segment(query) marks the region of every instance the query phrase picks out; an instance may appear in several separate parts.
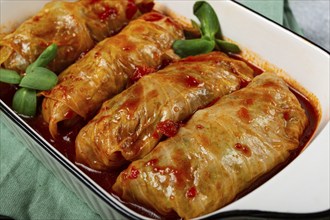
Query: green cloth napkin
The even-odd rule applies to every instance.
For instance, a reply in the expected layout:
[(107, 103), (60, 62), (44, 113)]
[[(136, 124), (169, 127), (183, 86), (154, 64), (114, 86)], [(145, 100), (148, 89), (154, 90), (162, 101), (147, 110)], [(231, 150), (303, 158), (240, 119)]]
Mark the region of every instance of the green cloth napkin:
[(298, 34), (303, 35), (303, 33), (298, 24), (290, 8), (288, 0), (239, 0), (237, 1), (241, 3), (253, 10), (283, 26), (297, 33)]
[[(18, 220), (19, 219), (90, 219), (97, 220), (102, 218), (92, 210), (73, 193), (65, 187), (65, 185), (59, 180), (38, 161), (30, 152), (22, 142), (16, 138), (15, 134), (6, 127), (3, 122), (3, 114), (1, 111), (0, 124), (0, 188), (0, 215), (6, 215)], [(270, 0), (266, 1), (256, 0), (241, 0), (240, 2), (275, 21), (301, 34), (302, 33), (297, 24), (286, 0)]]
[(78, 199), (74, 193), (67, 189), (65, 185), (59, 180), (36, 159), (20, 140), (18, 140), (13, 132), (7, 128), (3, 122), (3, 112), (1, 112), (0, 121), (0, 136), (1, 140), (0, 155), (0, 215), (4, 215), (9, 216), (15, 219), (38, 219), (42, 220), (47, 219), (101, 219), (100, 216), (90, 209), (85, 203)]

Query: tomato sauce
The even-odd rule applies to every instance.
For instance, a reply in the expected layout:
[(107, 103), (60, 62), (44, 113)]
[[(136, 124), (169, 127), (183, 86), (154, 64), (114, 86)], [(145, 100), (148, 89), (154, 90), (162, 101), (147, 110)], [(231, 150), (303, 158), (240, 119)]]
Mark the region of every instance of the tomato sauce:
[[(141, 101), (141, 95), (143, 92), (143, 87), (141, 86), (137, 86), (133, 88), (133, 90), (134, 96), (128, 99), (122, 104), (121, 109), (126, 110), (128, 114), (128, 116), (132, 117), (138, 108)], [(136, 85), (138, 85), (137, 83)]]
[(92, 4), (100, 2), (100, 0), (90, 0), (90, 4)]
[(238, 151), (242, 152), (244, 155), (248, 157), (251, 156), (251, 151), (249, 147), (245, 145), (243, 145), (240, 143), (236, 143), (234, 146), (234, 148)]
[(180, 123), (170, 120), (166, 120), (162, 122), (159, 122), (156, 127), (157, 131), (162, 134), (163, 134), (167, 137), (174, 137), (177, 133), (180, 127)]
[(261, 74), (265, 71), (263, 69), (257, 66), (240, 56), (241, 55), (235, 54), (229, 54), (229, 58), (230, 56), (231, 58), (239, 60), (244, 62), (254, 71), (254, 75), (256, 76)]
[(143, 12), (143, 14), (149, 12), (153, 9), (154, 5), (154, 2), (150, 2), (148, 3), (143, 3), (138, 6), (139, 8), (139, 12), (140, 10), (142, 14)]
[(133, 166), (131, 169), (129, 174), (126, 174), (125, 178), (131, 179), (135, 179), (138, 178), (138, 177), (140, 173), (140, 171)]
[(144, 76), (157, 71), (156, 70), (156, 69), (151, 67), (145, 66), (137, 66), (135, 69), (135, 70), (131, 78), (130, 78), (132, 82), (136, 82)]
[(146, 166), (154, 166), (158, 163), (158, 159), (152, 159), (148, 161), (145, 165)]
[(237, 114), (239, 118), (243, 121), (247, 123), (249, 123), (250, 119), (250, 115), (248, 109), (244, 107), (242, 107), (238, 110)]
[(118, 15), (118, 12), (116, 8), (109, 7), (108, 5), (103, 5), (103, 10), (97, 14), (99, 19), (103, 22), (104, 21), (105, 21), (110, 17), (114, 17)]
[(185, 78), (185, 82), (188, 87), (196, 87), (200, 84), (194, 77), (187, 75)]
[(143, 19), (146, 21), (152, 21), (150, 22), (158, 21), (164, 18), (166, 16), (161, 15), (163, 14), (157, 13), (150, 13), (148, 14), (143, 16)]
[(191, 199), (195, 197), (197, 195), (197, 191), (195, 187), (192, 187), (187, 191), (186, 196)]
[(128, 0), (128, 1), (125, 13), (126, 13), (126, 17), (128, 20), (132, 19), (134, 15), (135, 15), (138, 9), (134, 1), (135, 0)]
[(205, 127), (203, 125), (199, 124), (195, 126), (197, 127), (195, 128), (199, 129), (203, 129)]
[[(183, 189), (184, 188), (186, 183), (188, 182), (192, 182), (193, 177), (191, 175), (188, 169), (192, 166), (191, 165), (189, 160), (182, 160), (178, 167), (168, 166), (161, 166), (156, 163), (158, 163), (158, 159), (152, 159), (145, 164), (145, 166), (151, 166), (152, 172), (161, 174), (162, 175), (172, 175), (172, 173), (175, 177), (175, 181), (174, 184), (179, 188)], [(177, 152), (178, 158), (182, 158), (180, 157), (183, 152)], [(175, 160), (175, 155), (174, 158)]]

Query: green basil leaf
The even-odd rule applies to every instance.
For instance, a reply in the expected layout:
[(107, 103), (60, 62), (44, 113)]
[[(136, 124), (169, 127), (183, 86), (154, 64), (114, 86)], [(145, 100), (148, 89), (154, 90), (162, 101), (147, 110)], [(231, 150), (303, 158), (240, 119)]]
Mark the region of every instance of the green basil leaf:
[(54, 59), (57, 53), (57, 45), (53, 43), (45, 49), (37, 59), (36, 61), (31, 64), (27, 67), (26, 72), (29, 73), (36, 67), (46, 67), (49, 63), (50, 62)]
[(36, 91), (31, 89), (23, 88), (19, 88), (21, 89), (17, 90), (13, 98), (13, 102), (12, 106), (15, 111), (20, 114), (27, 116), (35, 116), (36, 113), (37, 103)]
[(235, 44), (225, 41), (217, 39), (214, 41), (216, 41), (216, 45), (219, 50), (224, 52), (239, 53), (241, 52), (240, 48)]
[(25, 88), (28, 88), (38, 90), (48, 90), (52, 88), (56, 85), (58, 80), (57, 75), (48, 69), (43, 67), (36, 67), (32, 69), (32, 71), (22, 78), (21, 83), (18, 85)]
[(215, 42), (213, 41), (209, 41), (205, 39), (201, 38), (201, 39), (180, 40), (176, 40), (173, 44), (173, 49), (177, 55), (181, 56), (179, 57), (185, 57), (200, 54), (211, 52), (214, 48), (215, 46)]
[(205, 1), (199, 1), (194, 4), (193, 10), (194, 14), (200, 21), (201, 25), (201, 29), (203, 36), (210, 40), (214, 40), (215, 37), (221, 39), (222, 39), (222, 34), (219, 21), (217, 16), (211, 5)]
[(19, 84), (21, 80), (21, 77), (16, 71), (4, 69), (2, 68), (0, 68), (0, 81), (3, 82), (11, 84)]

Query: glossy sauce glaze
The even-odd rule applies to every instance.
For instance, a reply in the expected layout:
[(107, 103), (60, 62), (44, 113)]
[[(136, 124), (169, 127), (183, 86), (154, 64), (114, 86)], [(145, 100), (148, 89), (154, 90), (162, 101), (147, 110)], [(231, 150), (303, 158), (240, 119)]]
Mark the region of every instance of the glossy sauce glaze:
[[(51, 144), (61, 153), (75, 164), (75, 139), (79, 131), (85, 124), (85, 122), (80, 122), (72, 128), (68, 130), (63, 127), (59, 128), (59, 136), (55, 139), (50, 135), (47, 124), (42, 117), (40, 113), (36, 118), (24, 118), (25, 121)], [(297, 150), (293, 151), (289, 159), (275, 167), (272, 171), (262, 176), (250, 186), (250, 187), (239, 194), (236, 199), (238, 199), (255, 189), (281, 170), (288, 164), (298, 155), (308, 142), (316, 129), (320, 116), (312, 104), (307, 98), (291, 87), (290, 90), (295, 94), (306, 113), (309, 120), (309, 123), (302, 136)], [(176, 213), (172, 213), (166, 216), (161, 216), (155, 211), (139, 205), (130, 203), (123, 201), (114, 194), (111, 188), (120, 172), (128, 167), (128, 163), (116, 171), (112, 171), (102, 172), (93, 170), (81, 164), (76, 164), (77, 166), (103, 188), (108, 192), (117, 198), (123, 203), (134, 210), (144, 215), (157, 219), (179, 219)], [(176, 123), (178, 122), (166, 121), (156, 127), (159, 134), (164, 134), (168, 137), (174, 136), (179, 128), (184, 125), (185, 122)], [(12, 85), (1, 83), (0, 98), (9, 106), (11, 106), (12, 99), (17, 87)], [(249, 154), (250, 150), (246, 147), (238, 143), (234, 146), (236, 150)], [(187, 198), (193, 198), (198, 193), (194, 187), (192, 187), (186, 192)], [(149, 161), (145, 166), (151, 166), (155, 169), (160, 170), (165, 169), (161, 167), (157, 166), (157, 161)], [(131, 170), (131, 172), (126, 174), (127, 178), (135, 178), (139, 174), (139, 170)], [(262, 70), (250, 63), (247, 64), (254, 69), (255, 75), (261, 74)], [(199, 82), (196, 81), (188, 77), (189, 85), (193, 86)], [(243, 117), (249, 117), (245, 113), (244, 109), (239, 113)], [(218, 99), (213, 100), (215, 101), (204, 107), (209, 107), (215, 103)], [(203, 129), (203, 125), (198, 125), (197, 129)], [(174, 174), (179, 171), (175, 170), (171, 170)], [(234, 58), (242, 60), (238, 57), (234, 56)]]

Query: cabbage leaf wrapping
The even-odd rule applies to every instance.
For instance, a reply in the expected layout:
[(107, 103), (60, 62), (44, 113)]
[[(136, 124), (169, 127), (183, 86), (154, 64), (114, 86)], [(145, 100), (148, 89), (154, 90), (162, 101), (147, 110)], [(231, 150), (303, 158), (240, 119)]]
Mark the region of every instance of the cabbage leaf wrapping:
[(42, 106), (42, 111), (43, 117), (49, 124), (50, 133), (55, 137), (57, 134), (57, 126), (58, 122), (64, 121), (65, 126), (69, 126), (80, 118), (88, 119), (92, 117), (101, 106), (102, 103), (122, 91), (131, 84), (133, 79), (137, 76), (156, 71), (161, 66), (164, 59), (168, 59), (167, 52), (171, 47), (174, 40), (183, 38), (183, 28), (170, 18), (157, 12), (151, 12), (145, 14), (129, 23), (120, 33), (112, 37), (106, 39), (99, 43), (82, 58), (72, 65), (59, 75), (59, 82), (53, 89), (42, 93), (45, 97)]
[(47, 4), (35, 15), (21, 24), (14, 32), (7, 35), (0, 39), (0, 63), (1, 67), (14, 70), (23, 73), (29, 64), (35, 61), (40, 54), (52, 43), (56, 43), (59, 48), (56, 58), (49, 64), (49, 68), (58, 73), (63, 70), (78, 59), (81, 54), (86, 52), (92, 48), (98, 42), (108, 37), (113, 35), (123, 28), (130, 20), (134, 19), (140, 15), (142, 11), (148, 10), (153, 1), (151, 0), (82, 0), (75, 2), (53, 1)]
[(141, 158), (151, 151), (163, 136), (173, 136), (180, 127), (180, 122), (186, 120), (197, 110), (206, 106), (215, 100), (240, 88), (253, 79), (253, 71), (244, 62), (229, 58), (226, 54), (218, 52), (195, 56), (180, 60), (157, 72), (144, 77), (128, 89), (103, 104), (98, 114), (81, 130), (76, 139), (76, 160), (98, 170), (105, 170), (120, 166), (126, 161), (132, 161)]
[(246, 87), (222, 98), (213, 106), (196, 112), (185, 126), (180, 129), (177, 135), (160, 143), (147, 155), (142, 159), (132, 162), (127, 169), (122, 172), (114, 184), (113, 189), (123, 200), (141, 204), (152, 208), (165, 215), (174, 210), (181, 217), (188, 219), (212, 212), (220, 208), (234, 200), (238, 193), (249, 187), (256, 179), (287, 159), (292, 151), (298, 147), (300, 138), (308, 122), (306, 115), (299, 102), (283, 80), (274, 74), (270, 73), (264, 73), (256, 78)]

